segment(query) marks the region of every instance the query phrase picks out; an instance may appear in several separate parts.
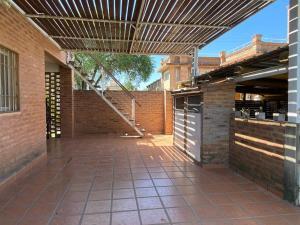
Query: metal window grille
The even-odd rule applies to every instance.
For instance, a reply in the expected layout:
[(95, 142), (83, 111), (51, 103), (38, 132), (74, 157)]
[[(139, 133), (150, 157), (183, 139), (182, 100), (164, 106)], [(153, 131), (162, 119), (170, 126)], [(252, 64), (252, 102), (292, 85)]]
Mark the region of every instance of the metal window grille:
[(19, 90), (18, 69), (18, 58), (17, 54), (1, 46), (0, 47), (0, 113), (9, 112), (14, 112), (19, 110)]

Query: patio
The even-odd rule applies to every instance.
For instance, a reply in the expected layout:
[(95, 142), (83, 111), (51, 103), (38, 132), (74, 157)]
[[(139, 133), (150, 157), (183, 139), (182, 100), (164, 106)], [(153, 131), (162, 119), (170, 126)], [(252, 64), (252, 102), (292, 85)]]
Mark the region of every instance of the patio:
[(1, 193), (0, 198), (0, 225), (19, 224), (42, 225), (46, 224), (57, 225), (89, 225), (93, 224), (104, 225), (168, 224), (195, 225), (215, 225), (219, 224), (234, 225), (293, 225), (300, 224), (300, 210), (267, 192), (252, 182), (234, 173), (229, 169), (204, 169), (192, 163), (187, 157), (172, 146), (172, 136), (159, 135), (151, 138), (137, 139), (108, 136), (86, 136), (75, 139), (66, 139), (54, 140), (48, 143), (48, 159), (47, 164), (13, 188)]

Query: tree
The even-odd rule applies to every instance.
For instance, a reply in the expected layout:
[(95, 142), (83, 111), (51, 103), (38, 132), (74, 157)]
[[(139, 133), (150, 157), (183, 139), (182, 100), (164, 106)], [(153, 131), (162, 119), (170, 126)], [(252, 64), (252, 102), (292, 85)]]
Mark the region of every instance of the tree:
[(150, 56), (140, 55), (117, 54), (101, 53), (75, 53), (75, 61), (80, 64), (83, 72), (89, 75), (89, 78), (99, 76), (99, 67), (100, 65), (104, 67), (106, 71), (108, 71), (114, 75), (118, 80), (122, 82), (124, 86), (130, 90), (137, 89), (140, 85), (140, 83), (148, 80), (154, 68), (154, 65)]

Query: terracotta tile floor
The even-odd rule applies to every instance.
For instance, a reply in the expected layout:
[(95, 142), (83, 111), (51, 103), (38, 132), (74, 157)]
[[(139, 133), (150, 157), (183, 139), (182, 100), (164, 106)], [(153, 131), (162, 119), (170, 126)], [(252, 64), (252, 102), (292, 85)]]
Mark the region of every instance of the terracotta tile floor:
[(0, 193), (0, 225), (7, 225), (15, 224), (22, 225), (146, 225), (160, 224), (169, 225), (173, 224), (182, 225), (295, 225), (300, 224), (300, 210), (277, 198), (250, 181), (234, 173), (228, 169), (214, 169), (206, 170), (195, 165), (183, 154), (172, 148), (172, 136), (158, 136), (142, 139), (117, 138), (105, 136), (89, 136), (78, 139), (63, 139), (49, 143), (49, 153), (48, 164), (17, 185), (4, 192)]

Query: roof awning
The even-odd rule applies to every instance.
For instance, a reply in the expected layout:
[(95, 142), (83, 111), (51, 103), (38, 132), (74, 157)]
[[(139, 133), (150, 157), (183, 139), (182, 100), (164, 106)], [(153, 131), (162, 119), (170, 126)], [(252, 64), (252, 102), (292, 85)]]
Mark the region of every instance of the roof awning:
[(25, 15), (30, 18), (65, 50), (78, 51), (92, 51), (137, 54), (190, 54), (195, 46), (201, 48), (269, 4), (275, 0), (38, 0), (12, 0), (16, 5), (23, 10)]

